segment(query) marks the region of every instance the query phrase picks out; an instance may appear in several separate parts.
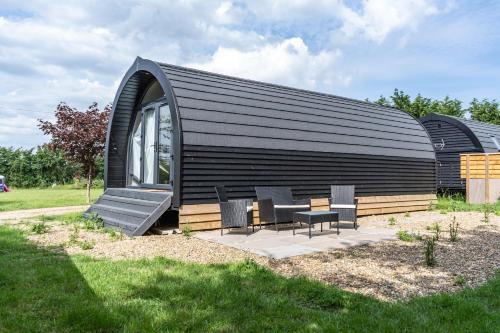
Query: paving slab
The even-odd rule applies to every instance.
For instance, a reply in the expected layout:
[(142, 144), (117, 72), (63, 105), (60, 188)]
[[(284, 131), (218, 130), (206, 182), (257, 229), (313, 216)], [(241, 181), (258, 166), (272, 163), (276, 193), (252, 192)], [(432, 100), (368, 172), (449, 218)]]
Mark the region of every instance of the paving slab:
[(379, 228), (361, 227), (356, 230), (352, 228), (342, 228), (338, 236), (335, 227), (329, 230), (326, 222), (322, 233), (318, 225), (312, 232), (312, 238), (308, 238), (308, 227), (297, 228), (295, 237), (291, 229), (282, 229), (278, 232), (271, 228), (256, 229), (255, 233), (251, 233), (247, 236), (243, 230), (226, 231), (222, 237), (219, 230), (199, 232), (194, 234), (195, 237), (247, 251), (263, 256), (278, 259), (318, 252), (338, 249), (342, 249), (396, 239), (395, 229)]

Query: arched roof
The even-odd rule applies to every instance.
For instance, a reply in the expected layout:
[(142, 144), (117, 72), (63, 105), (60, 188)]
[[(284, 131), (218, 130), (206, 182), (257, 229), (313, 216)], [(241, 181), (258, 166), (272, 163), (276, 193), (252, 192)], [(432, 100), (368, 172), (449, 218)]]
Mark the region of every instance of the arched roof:
[(167, 77), (175, 96), (182, 125), (183, 143), (189, 145), (234, 146), (239, 147), (364, 154), (434, 159), (434, 151), (430, 140), (424, 128), (416, 119), (397, 109), (341, 97), (226, 76), (161, 63), (157, 63)]
[[(183, 145), (289, 150), (293, 153), (310, 152), (347, 153), (435, 160), (435, 155), (431, 141), (424, 127), (410, 115), (394, 108), (336, 96), (237, 78), (147, 60), (138, 57), (121, 82), (114, 102), (108, 130), (106, 158), (107, 186), (116, 187), (125, 186), (127, 139), (131, 121), (145, 88), (155, 79), (159, 82), (169, 102), (172, 115), (174, 131), (174, 155), (176, 148), (181, 155)], [(181, 158), (176, 158), (174, 172), (179, 176)], [(174, 184), (174, 191), (179, 187)]]
[(494, 142), (493, 137), (500, 144), (500, 126), (463, 118), (462, 118), (434, 113), (431, 113), (421, 119), (422, 123), (429, 121), (444, 121), (454, 125), (461, 129), (472, 141), (476, 147), (483, 149), (484, 152), (488, 153), (493, 152), (497, 152), (500, 150)]

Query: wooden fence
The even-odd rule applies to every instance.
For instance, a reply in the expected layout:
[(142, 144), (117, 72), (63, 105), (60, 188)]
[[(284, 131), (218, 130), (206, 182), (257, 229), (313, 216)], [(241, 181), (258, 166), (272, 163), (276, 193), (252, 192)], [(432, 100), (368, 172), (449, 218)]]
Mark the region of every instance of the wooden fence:
[(467, 202), (474, 203), (495, 203), (500, 195), (500, 153), (477, 153), (473, 154), (460, 154), (460, 176), (466, 180), (466, 196)]

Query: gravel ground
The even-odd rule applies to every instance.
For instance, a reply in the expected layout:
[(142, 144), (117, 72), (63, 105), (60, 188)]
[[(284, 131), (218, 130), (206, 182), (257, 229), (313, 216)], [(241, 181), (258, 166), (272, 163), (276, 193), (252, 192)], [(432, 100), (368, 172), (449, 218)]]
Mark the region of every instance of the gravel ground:
[[(484, 214), (475, 212), (465, 212), (442, 214), (438, 212), (420, 212), (408, 214), (394, 214), (361, 218), (359, 222), (362, 227), (384, 227), (407, 231), (424, 236), (432, 234), (428, 227), (436, 222), (440, 224), (442, 231), (436, 250), (437, 266), (429, 268), (424, 265), (424, 242), (416, 240), (412, 242), (394, 241), (378, 243), (371, 245), (306, 255), (278, 260), (271, 260), (243, 251), (192, 237), (188, 238), (182, 235), (159, 236), (155, 235), (133, 238), (114, 236), (104, 233), (79, 230), (77, 244), (68, 242), (74, 232), (73, 227), (56, 222), (46, 222), (50, 227), (48, 232), (40, 235), (30, 234), (30, 239), (43, 246), (53, 246), (70, 254), (84, 253), (96, 257), (105, 257), (116, 260), (127, 258), (149, 258), (160, 256), (191, 262), (205, 263), (222, 263), (238, 261), (250, 258), (285, 276), (305, 276), (334, 285), (347, 290), (373, 296), (385, 300), (395, 300), (441, 292), (453, 292), (465, 287), (474, 287), (484, 282), (500, 268), (500, 217), (491, 214), (488, 223), (483, 222)], [(459, 241), (450, 242), (448, 231), (454, 216), (459, 225)], [(82, 250), (82, 240), (94, 245), (92, 249)], [(16, 226), (23, 229), (28, 229), (29, 223), (16, 222)]]

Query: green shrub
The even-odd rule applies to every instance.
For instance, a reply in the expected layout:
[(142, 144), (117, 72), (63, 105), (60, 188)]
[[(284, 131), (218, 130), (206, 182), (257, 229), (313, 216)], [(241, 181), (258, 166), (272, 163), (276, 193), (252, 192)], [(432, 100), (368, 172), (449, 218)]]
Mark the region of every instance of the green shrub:
[(401, 230), (397, 232), (397, 235), (400, 240), (407, 242), (412, 242), (414, 239), (412, 235), (408, 232), (404, 230)]
[(93, 249), (95, 244), (92, 242), (88, 241), (84, 240), (86, 241), (81, 241), (80, 240), (79, 245), (82, 250), (88, 250)]
[(88, 230), (100, 230), (104, 228), (104, 222), (102, 218), (96, 213), (91, 213), (87, 218), (83, 219), (83, 224), (85, 229)]
[(492, 210), (491, 206), (488, 204), (484, 204), (482, 209), (483, 211), (484, 216), (482, 222), (486, 223), (487, 225), (490, 221), (490, 213)]
[[(55, 184), (73, 184), (75, 176), (81, 174), (82, 170), (80, 165), (66, 160), (64, 154), (60, 151), (54, 151), (45, 146), (41, 146), (36, 149), (29, 149), (6, 147), (0, 147), (0, 175), (6, 176), (6, 181), (10, 186), (20, 188), (38, 187), (41, 188), (53, 186)], [(95, 183), (96, 187), (102, 187), (103, 181), (104, 159), (100, 156), (97, 160), (96, 180)]]
[(395, 217), (390, 217), (388, 220), (388, 224), (392, 226), (396, 224), (396, 220)]
[(434, 267), (436, 264), (435, 252), (436, 244), (436, 239), (433, 237), (427, 237), (425, 241), (425, 250), (424, 254), (425, 258), (425, 262), (426, 266), (430, 267)]
[(69, 242), (68, 240), (69, 245), (74, 245), (78, 244), (79, 240), (79, 225), (74, 223), (72, 232), (69, 236)]
[(182, 229), (182, 233), (186, 238), (190, 238), (192, 235), (192, 230), (190, 226), (188, 225), (184, 225)]
[(460, 275), (459, 275), (454, 278), (454, 285), (461, 286), (465, 286), (466, 284), (466, 280), (464, 276)]
[(438, 222), (434, 222), (434, 223), (427, 227), (427, 230), (429, 230), (433, 232), (435, 240), (437, 241), (440, 239), (440, 235), (442, 230), (440, 225)]
[(457, 221), (456, 222), (456, 218), (454, 215), (452, 222), (449, 227), (450, 241), (452, 242), (456, 242), (458, 239), (459, 229), (459, 225)]
[(405, 230), (399, 230), (397, 233), (398, 238), (402, 241), (409, 242), (411, 242), (415, 240), (422, 240), (422, 236), (418, 233), (411, 233)]
[(44, 223), (46, 222), (41, 222), (39, 223), (31, 224), (30, 231), (36, 234), (42, 234), (46, 233), (49, 229), (49, 227)]

